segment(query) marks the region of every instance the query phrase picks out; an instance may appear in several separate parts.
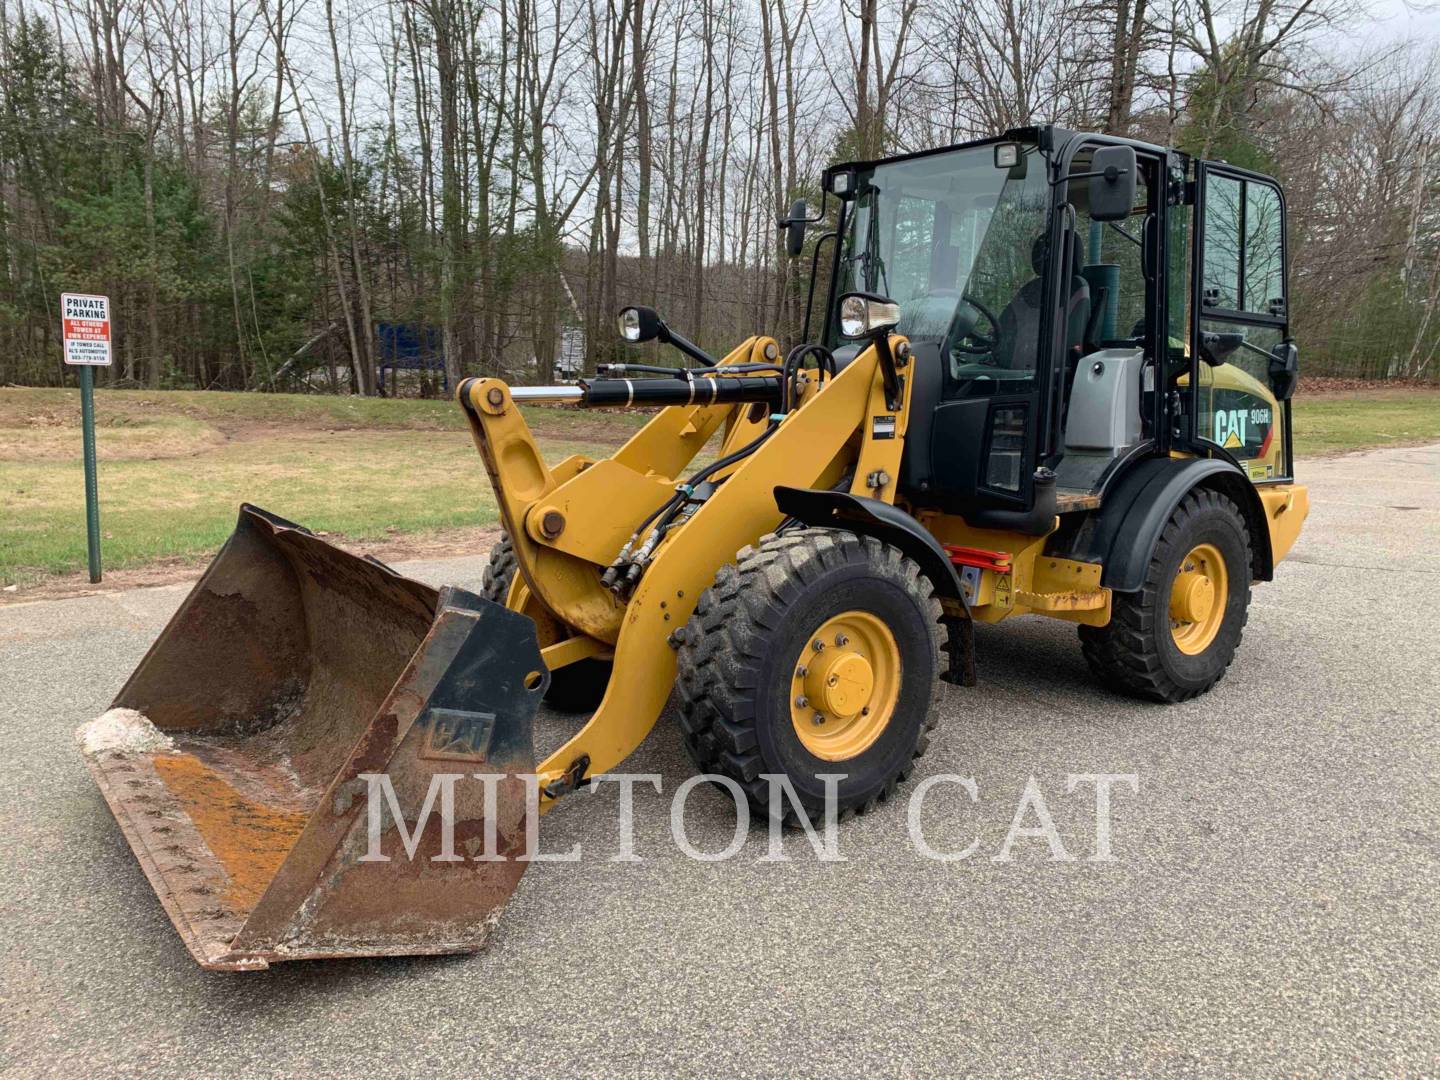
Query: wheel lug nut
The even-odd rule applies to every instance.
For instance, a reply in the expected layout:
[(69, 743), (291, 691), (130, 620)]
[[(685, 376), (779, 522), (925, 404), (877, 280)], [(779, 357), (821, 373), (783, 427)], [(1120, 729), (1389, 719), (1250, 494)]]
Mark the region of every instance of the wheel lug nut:
[(824, 642), (817, 638), (812, 643), (812, 649), (817, 653), (823, 650), (825, 646)]
[(800, 666), (796, 672), (795, 678), (800, 679), (804, 679), (808, 674), (808, 668), (804, 666)]
[(835, 643), (836, 647), (843, 647), (849, 643), (848, 637), (842, 633), (836, 634)]
[(795, 702), (796, 708), (804, 709), (809, 706), (808, 698), (803, 695), (796, 698)]
[(823, 713), (817, 711), (813, 717), (813, 723), (816, 725), (821, 725), (826, 721)]

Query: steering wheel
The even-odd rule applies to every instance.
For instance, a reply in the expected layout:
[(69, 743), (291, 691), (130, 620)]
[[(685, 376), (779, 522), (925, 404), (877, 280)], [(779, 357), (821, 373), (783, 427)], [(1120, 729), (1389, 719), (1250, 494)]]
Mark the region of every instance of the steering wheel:
[(976, 319), (962, 321), (958, 307), (955, 320), (955, 328), (959, 331), (952, 349), (956, 352), (971, 355), (993, 355), (999, 338), (999, 321), (993, 312), (981, 301), (966, 291), (961, 297), (962, 303), (972, 308), (986, 319), (989, 325), (989, 332), (983, 333), (975, 328)]

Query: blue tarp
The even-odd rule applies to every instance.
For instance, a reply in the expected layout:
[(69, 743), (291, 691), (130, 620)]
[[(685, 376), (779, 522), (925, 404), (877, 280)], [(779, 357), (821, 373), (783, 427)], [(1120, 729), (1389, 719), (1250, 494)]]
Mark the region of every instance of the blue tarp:
[(412, 323), (379, 322), (376, 327), (380, 350), (378, 381), (380, 390), (384, 391), (386, 370), (395, 370), (440, 371), (443, 390), (448, 393), (448, 378), (446, 374), (440, 331), (438, 327)]

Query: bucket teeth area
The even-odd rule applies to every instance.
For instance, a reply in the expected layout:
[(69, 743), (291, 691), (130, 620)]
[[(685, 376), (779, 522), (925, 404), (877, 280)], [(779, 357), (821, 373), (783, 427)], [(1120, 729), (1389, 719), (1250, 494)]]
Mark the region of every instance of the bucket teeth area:
[(164, 781), (155, 761), (195, 760), (179, 753), (129, 755), (111, 750), (85, 756), (89, 768), (142, 867), (189, 950), (204, 966), (222, 966), (254, 903), (209, 846), (184, 803)]
[[(230, 882), (224, 899), (238, 910), (250, 910), (255, 906), (303, 829), (309, 815), (297, 799), (286, 800), (279, 794), (269, 803), (245, 796), (224, 774), (190, 753), (176, 753), (151, 759), (157, 775), (194, 826), (207, 848), (223, 869)], [(287, 786), (279, 769), (257, 770), (251, 778), (255, 785)]]
[[(477, 949), (493, 925), (527, 864), (516, 861), (431, 860), (451, 842), (495, 835), (501, 851), (518, 850), (528, 815), (520, 775), (534, 770), (533, 719), (547, 680), (531, 620), (455, 588), (437, 591), (333, 547), (298, 527), (247, 506), (236, 530), (129, 679), (112, 709), (76, 732), (82, 755), (156, 893), (193, 956), (205, 967), (249, 971), (281, 959), (453, 952)], [(431, 811), (440, 774), (489, 774), (502, 778), (498, 803), (467, 790), (455, 796), (449, 821)], [(375, 834), (368, 819), (378, 800), (386, 805)], [(380, 801), (369, 786), (377, 777), (388, 790)], [(364, 858), (376, 841), (386, 858)]]

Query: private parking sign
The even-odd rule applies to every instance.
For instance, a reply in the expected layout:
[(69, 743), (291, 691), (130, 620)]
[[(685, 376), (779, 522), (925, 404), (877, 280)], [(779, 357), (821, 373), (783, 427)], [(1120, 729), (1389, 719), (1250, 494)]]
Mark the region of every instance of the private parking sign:
[(62, 297), (62, 334), (64, 346), (64, 362), (69, 365), (94, 366), (108, 366), (112, 364), (109, 304), (108, 297), (99, 295), (64, 293)]

